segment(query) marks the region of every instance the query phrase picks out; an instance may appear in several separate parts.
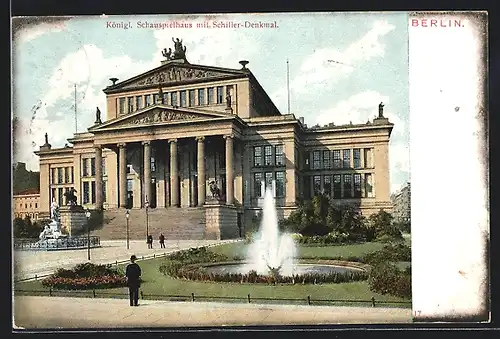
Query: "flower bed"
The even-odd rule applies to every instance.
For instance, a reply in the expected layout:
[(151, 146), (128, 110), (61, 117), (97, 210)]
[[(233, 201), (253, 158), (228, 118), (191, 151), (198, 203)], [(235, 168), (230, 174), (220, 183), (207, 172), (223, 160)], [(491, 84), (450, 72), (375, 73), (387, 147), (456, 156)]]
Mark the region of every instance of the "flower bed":
[(79, 290), (103, 288), (110, 288), (123, 287), (127, 285), (127, 280), (123, 273), (109, 265), (97, 265), (90, 263), (86, 263), (75, 266), (72, 270), (64, 269), (59, 269), (52, 275), (42, 280), (42, 286), (58, 289), (75, 290)]

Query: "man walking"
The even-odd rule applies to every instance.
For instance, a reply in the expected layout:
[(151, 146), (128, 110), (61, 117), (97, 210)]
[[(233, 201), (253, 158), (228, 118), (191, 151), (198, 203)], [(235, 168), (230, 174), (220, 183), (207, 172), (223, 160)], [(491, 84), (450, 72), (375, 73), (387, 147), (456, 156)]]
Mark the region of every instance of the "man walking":
[(135, 262), (137, 259), (135, 255), (132, 255), (130, 259), (131, 263), (127, 265), (126, 270), (127, 285), (129, 289), (130, 306), (138, 306), (139, 292), (141, 272), (139, 265)]
[(165, 243), (164, 245), (165, 238), (163, 234), (161, 233), (159, 237), (159, 241), (160, 245), (161, 248), (165, 248)]
[(148, 235), (147, 238), (148, 248), (151, 249), (153, 248), (153, 239), (152, 235)]

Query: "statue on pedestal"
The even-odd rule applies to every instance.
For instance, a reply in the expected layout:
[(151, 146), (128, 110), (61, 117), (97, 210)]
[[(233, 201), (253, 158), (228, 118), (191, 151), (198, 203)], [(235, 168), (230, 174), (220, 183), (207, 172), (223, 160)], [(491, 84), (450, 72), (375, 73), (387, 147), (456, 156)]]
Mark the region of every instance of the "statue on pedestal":
[(77, 197), (75, 193), (77, 192), (74, 188), (70, 188), (69, 190), (64, 193), (64, 195), (66, 199), (68, 205), (72, 206), (76, 206), (77, 204)]
[(381, 102), (379, 105), (379, 118), (383, 118), (383, 112), (384, 104)]

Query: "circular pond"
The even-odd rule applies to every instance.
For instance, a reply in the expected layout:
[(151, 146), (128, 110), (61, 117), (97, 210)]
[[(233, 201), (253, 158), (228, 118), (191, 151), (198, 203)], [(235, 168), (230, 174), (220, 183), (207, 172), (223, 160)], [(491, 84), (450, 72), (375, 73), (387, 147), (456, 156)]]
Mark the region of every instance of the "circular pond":
[[(363, 272), (364, 270), (360, 268), (333, 265), (319, 264), (295, 264), (292, 269), (283, 269), (281, 273), (283, 275), (303, 275), (314, 274), (327, 275), (336, 273), (341, 274), (352, 272)], [(204, 269), (207, 273), (220, 274), (248, 274), (253, 268), (251, 264), (244, 264), (232, 263), (230, 264), (226, 264), (205, 266)]]

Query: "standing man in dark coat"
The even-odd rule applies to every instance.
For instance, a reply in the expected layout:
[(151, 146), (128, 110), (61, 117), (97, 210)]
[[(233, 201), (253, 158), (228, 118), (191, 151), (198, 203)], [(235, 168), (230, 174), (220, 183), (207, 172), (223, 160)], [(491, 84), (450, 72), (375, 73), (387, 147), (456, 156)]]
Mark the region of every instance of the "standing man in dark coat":
[(148, 235), (147, 238), (148, 248), (151, 249), (153, 248), (153, 239), (152, 235)]
[(139, 292), (141, 272), (139, 265), (135, 262), (137, 259), (135, 255), (132, 255), (130, 259), (131, 263), (127, 265), (126, 270), (126, 274), (128, 289), (129, 287), (130, 306), (138, 306)]
[(165, 238), (162, 232), (159, 237), (160, 248), (165, 248), (165, 243), (164, 245)]

